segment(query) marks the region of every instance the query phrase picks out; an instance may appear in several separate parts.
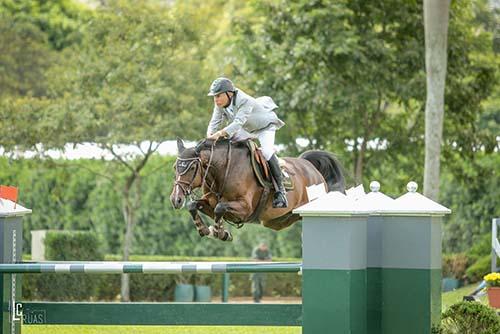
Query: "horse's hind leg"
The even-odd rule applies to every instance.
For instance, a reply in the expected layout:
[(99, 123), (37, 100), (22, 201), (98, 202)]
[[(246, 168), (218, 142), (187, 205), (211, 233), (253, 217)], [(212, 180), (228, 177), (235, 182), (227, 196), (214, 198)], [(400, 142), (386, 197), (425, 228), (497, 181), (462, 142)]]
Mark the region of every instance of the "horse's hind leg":
[(228, 210), (229, 206), (227, 203), (218, 203), (215, 208), (214, 211), (215, 221), (215, 225), (210, 227), (209, 229), (212, 229), (214, 233), (214, 236), (219, 238), (219, 240), (226, 241), (230, 241), (234, 240), (230, 232), (225, 230), (223, 226), (223, 221), (222, 219), (224, 215)]
[(210, 230), (208, 226), (204, 222), (201, 216), (199, 215), (198, 210), (200, 210), (208, 215), (213, 216), (213, 212), (211, 208), (206, 201), (202, 200), (192, 201), (188, 203), (188, 209), (193, 219), (193, 221), (199, 234), (201, 237), (206, 236), (210, 234)]

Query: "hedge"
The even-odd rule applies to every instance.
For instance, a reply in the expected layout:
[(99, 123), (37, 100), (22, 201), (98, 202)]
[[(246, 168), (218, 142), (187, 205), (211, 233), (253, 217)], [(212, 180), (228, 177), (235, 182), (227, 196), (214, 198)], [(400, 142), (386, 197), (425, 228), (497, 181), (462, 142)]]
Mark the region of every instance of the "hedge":
[[(70, 301), (118, 301), (120, 297), (120, 275), (114, 274), (93, 275), (77, 274), (66, 275), (46, 274), (23, 274), (23, 300)], [(172, 274), (168, 275), (158, 274), (130, 274), (130, 301), (152, 301), (157, 302), (172, 301), (175, 287), (177, 283), (185, 283), (203, 285), (210, 285), (213, 297), (221, 294), (222, 280), (222, 274)], [(266, 285), (266, 295), (276, 297), (290, 296), (297, 297), (301, 295), (301, 276), (297, 274), (279, 273), (267, 274)], [(130, 260), (143, 262), (156, 261), (221, 261), (226, 262), (249, 261), (249, 258), (219, 257), (189, 257), (145, 256), (132, 256)], [(229, 290), (231, 297), (251, 296), (251, 283), (249, 279), (250, 274), (231, 274)], [(119, 261), (120, 257), (116, 255), (107, 255), (105, 261)], [(54, 282), (54, 276), (72, 276), (69, 279)], [(300, 259), (276, 258), (275, 261), (289, 261), (300, 262)], [(92, 284), (85, 284), (91, 278)]]

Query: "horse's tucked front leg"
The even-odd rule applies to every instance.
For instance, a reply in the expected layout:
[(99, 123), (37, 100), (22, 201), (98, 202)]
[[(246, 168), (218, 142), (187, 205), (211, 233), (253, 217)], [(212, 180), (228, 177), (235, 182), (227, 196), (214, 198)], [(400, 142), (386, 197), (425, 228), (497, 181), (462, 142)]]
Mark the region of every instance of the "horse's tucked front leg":
[(201, 217), (198, 213), (198, 209), (205, 213), (209, 215), (213, 214), (211, 211), (211, 209), (206, 201), (202, 200), (197, 201), (192, 201), (188, 203), (188, 209), (193, 219), (193, 221), (199, 234), (201, 237), (210, 235), (211, 232), (208, 226), (204, 222)]
[(225, 241), (231, 241), (234, 239), (233, 238), (230, 232), (225, 230), (223, 225), (223, 221), (222, 219), (224, 215), (228, 210), (229, 206), (227, 203), (218, 203), (215, 208), (214, 211), (215, 220), (215, 224), (212, 229), (213, 231), (214, 237), (216, 237), (220, 240)]

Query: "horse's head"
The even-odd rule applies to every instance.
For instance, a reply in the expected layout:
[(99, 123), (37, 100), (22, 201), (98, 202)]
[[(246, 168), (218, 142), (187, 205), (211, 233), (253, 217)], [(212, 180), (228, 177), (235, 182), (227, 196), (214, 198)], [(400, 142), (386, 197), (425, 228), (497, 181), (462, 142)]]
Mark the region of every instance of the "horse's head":
[(190, 195), (193, 189), (195, 189), (201, 186), (203, 178), (202, 171), (202, 164), (199, 152), (196, 148), (186, 148), (182, 140), (178, 138), (177, 140), (178, 154), (175, 164), (175, 180), (170, 198), (172, 205), (177, 209), (183, 206), (186, 196)]

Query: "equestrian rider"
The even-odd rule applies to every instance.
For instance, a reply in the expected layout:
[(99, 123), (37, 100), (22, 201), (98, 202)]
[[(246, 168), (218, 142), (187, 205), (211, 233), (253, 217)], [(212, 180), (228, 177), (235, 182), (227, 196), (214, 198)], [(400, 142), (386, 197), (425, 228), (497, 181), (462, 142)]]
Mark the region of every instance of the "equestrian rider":
[[(256, 137), (259, 141), (263, 155), (269, 163), (271, 173), (275, 180), (277, 185), (272, 204), (274, 208), (286, 208), (288, 203), (277, 156), (276, 155), (274, 149), (275, 132), (285, 124), (279, 119), (273, 110), (278, 107), (270, 97), (262, 97), (255, 99), (233, 85), (232, 81), (223, 77), (214, 80), (210, 87), (208, 96), (213, 96), (214, 102), (214, 107), (212, 116), (207, 131), (207, 138), (216, 140), (222, 137), (226, 137), (238, 141)], [(219, 129), (225, 120), (230, 123), (219, 131)]]

